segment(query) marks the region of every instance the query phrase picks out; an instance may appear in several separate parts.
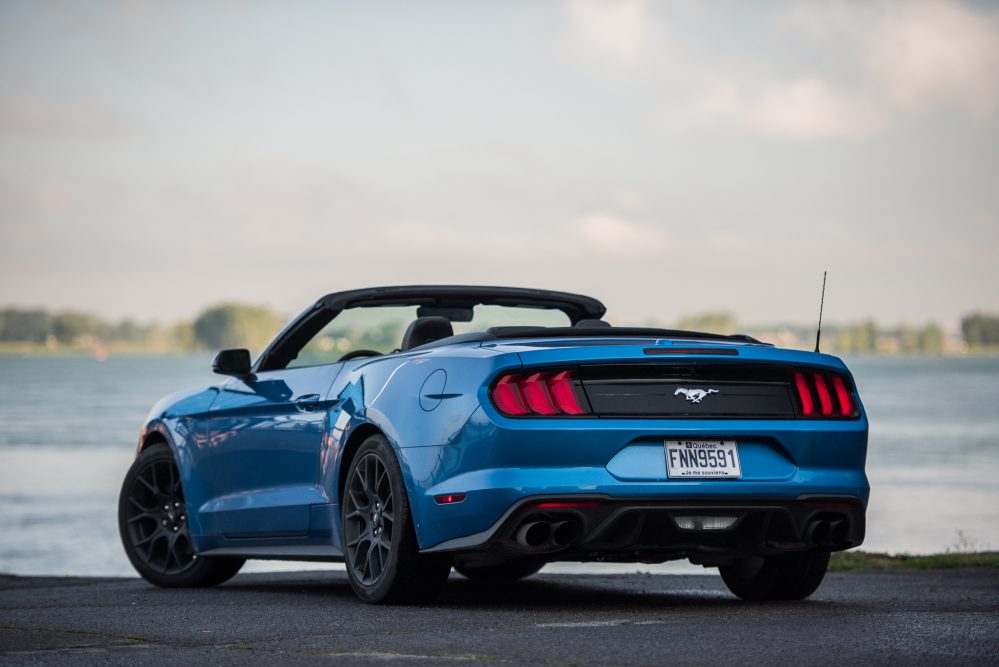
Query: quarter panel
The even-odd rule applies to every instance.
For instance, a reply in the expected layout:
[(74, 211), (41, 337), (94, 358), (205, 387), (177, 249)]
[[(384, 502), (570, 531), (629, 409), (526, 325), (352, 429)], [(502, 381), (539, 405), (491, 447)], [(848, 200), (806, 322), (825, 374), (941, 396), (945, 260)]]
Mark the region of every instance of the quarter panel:
[[(385, 356), (348, 366), (331, 388), (330, 397), (336, 399), (336, 408), (330, 412), (330, 428), (325, 449), (323, 469), (324, 487), (330, 490), (331, 502), (339, 504), (337, 493), (339, 480), (347, 472), (343, 463), (344, 450), (353, 433), (363, 425), (372, 425), (382, 432), (395, 449), (411, 500), (423, 496), (434, 481), (425, 468), (422, 457), (407, 457), (407, 450), (438, 447), (458, 439), (469, 418), (479, 407), (479, 389), (494, 372), (520, 363), (517, 356), (479, 348), (475, 343)], [(418, 536), (422, 533), (425, 517), (424, 506), (413, 501), (412, 510)], [(444, 384), (426, 382), (442, 371), (446, 378)], [(420, 394), (427, 386), (430, 393)], [(418, 469), (410, 468), (417, 461)]]

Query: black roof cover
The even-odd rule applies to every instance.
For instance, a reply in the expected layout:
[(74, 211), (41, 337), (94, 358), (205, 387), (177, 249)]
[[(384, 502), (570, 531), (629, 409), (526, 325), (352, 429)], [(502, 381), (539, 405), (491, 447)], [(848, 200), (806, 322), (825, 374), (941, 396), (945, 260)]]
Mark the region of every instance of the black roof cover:
[(356, 307), (407, 305), (428, 305), (444, 307), (469, 308), (479, 304), (513, 307), (527, 307), (559, 310), (567, 314), (572, 323), (587, 319), (599, 319), (606, 313), (606, 307), (596, 299), (576, 294), (538, 289), (482, 286), (438, 285), (412, 285), (368, 288), (328, 294), (319, 300), (315, 306), (335, 311)]

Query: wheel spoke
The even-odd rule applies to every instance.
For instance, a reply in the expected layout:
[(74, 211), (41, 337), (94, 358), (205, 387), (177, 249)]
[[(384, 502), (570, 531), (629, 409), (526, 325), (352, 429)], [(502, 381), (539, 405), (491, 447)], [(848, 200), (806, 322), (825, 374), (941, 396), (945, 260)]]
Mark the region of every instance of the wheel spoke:
[(366, 540), (370, 540), (372, 534), (368, 531), (362, 531), (357, 537), (353, 539), (348, 541), (347, 545), (348, 547), (355, 546), (360, 543)]
[(148, 481), (145, 478), (141, 473), (136, 479), (140, 482), (152, 493), (158, 497), (159, 493), (158, 486), (155, 485), (155, 474), (153, 474), (153, 482), (152, 484)]
[(372, 579), (376, 579), (380, 572), (380, 565), (376, 572), (374, 566), (378, 555), (377, 546), (377, 542), (371, 541), (366, 552), (366, 565)]
[(182, 500), (182, 495), (180, 487), (179, 470), (173, 465), (168, 466), (169, 476), (169, 485), (170, 493), (177, 501)]
[(152, 533), (146, 537), (135, 542), (134, 543), (135, 546), (142, 546), (147, 544), (151, 544), (158, 538), (163, 536), (163, 532), (157, 530)]
[(362, 492), (366, 492), (367, 486), (366, 463), (364, 461), (365, 465), (360, 465), (357, 467), (356, 474), (357, 481), (360, 488), (358, 489)]
[(182, 567), (183, 561), (181, 557), (182, 555), (177, 548), (180, 541), (180, 532), (174, 534), (173, 539), (170, 540), (168, 549), (170, 555), (177, 564), (178, 566)]
[(363, 460), (364, 476), (364, 492), (367, 498), (369, 505), (373, 503), (374, 499), (371, 486), (371, 471), (373, 459), (375, 457), (369, 456)]
[(164, 572), (169, 571), (170, 567), (170, 562), (173, 555), (172, 549), (172, 545), (168, 544), (164, 557), (163, 568)]
[(352, 565), (355, 572), (360, 571), (362, 572), (361, 578), (363, 579), (363, 566), (364, 564), (363, 559), (364, 553), (361, 549), (357, 549), (352, 560)]
[(128, 498), (128, 501), (145, 513), (150, 513), (155, 511), (155, 507), (148, 507), (141, 504), (135, 497), (130, 495)]
[[(355, 493), (363, 493), (363, 491), (358, 492), (352, 489), (350, 492), (351, 499), (356, 508), (360, 510), (366, 509), (371, 506), (369, 502), (359, 502), (356, 496), (355, 498)], [(366, 497), (365, 500), (369, 500)]]

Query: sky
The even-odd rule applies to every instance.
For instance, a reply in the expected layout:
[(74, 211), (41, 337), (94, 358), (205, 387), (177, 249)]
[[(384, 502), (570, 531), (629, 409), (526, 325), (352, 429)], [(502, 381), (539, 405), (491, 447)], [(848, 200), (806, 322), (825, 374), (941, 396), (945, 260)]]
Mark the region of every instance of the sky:
[(813, 322), (823, 271), (828, 269), (827, 321), (954, 322), (969, 310), (999, 311), (999, 4), (984, 2), (669, 2), (570, 0), (555, 2), (28, 2), (0, 2), (0, 305), (79, 309), (114, 318), (167, 321), (191, 317), (207, 304), (228, 300), (265, 304), (291, 315), (327, 292), (374, 285), (434, 283), (501, 284), (589, 293), (607, 303), (612, 321), (674, 321), (686, 314), (727, 309), (744, 323)]

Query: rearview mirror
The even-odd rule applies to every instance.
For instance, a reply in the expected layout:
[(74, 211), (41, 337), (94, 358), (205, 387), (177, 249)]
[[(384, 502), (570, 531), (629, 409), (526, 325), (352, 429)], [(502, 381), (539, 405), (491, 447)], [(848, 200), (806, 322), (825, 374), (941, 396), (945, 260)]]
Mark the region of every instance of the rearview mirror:
[(246, 349), (229, 349), (218, 352), (212, 363), (212, 368), (213, 372), (224, 375), (243, 376), (250, 374), (251, 364), (250, 352)]

